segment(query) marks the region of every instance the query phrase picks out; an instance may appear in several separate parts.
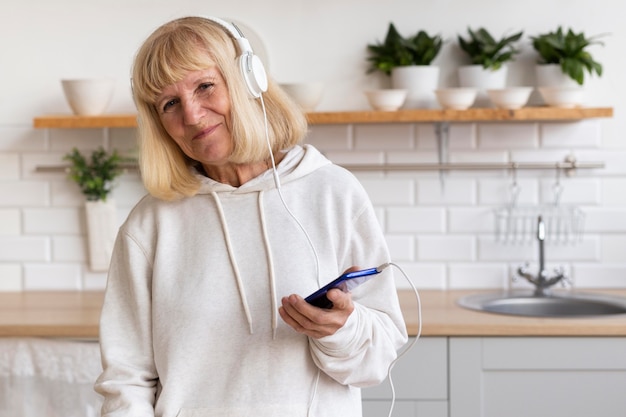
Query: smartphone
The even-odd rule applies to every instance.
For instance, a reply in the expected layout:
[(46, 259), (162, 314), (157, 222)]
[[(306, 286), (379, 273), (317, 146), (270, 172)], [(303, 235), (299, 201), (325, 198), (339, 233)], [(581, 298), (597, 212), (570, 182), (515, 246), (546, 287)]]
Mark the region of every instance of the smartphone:
[(317, 307), (329, 309), (333, 307), (332, 302), (325, 296), (330, 289), (338, 288), (345, 292), (348, 292), (367, 281), (375, 275), (381, 272), (383, 270), (379, 267), (345, 273), (326, 285), (305, 298), (308, 303)]

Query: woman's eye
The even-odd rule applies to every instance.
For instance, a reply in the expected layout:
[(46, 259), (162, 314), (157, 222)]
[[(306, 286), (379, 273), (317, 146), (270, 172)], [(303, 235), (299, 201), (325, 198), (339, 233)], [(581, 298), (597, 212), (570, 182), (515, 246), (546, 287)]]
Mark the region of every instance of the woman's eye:
[(165, 113), (172, 112), (175, 106), (178, 102), (178, 100), (177, 99), (173, 99), (168, 101), (163, 105), (163, 112)]
[(207, 82), (208, 83), (203, 83), (198, 86), (198, 90), (202, 91), (200, 92), (205, 92), (211, 89), (214, 85), (213, 83)]

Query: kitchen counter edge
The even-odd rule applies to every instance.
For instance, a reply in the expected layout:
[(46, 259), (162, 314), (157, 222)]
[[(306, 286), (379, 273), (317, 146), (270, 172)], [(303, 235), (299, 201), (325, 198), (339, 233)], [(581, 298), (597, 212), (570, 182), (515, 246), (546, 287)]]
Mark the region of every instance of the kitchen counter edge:
[[(538, 318), (509, 316), (468, 310), (457, 306), (457, 300), (463, 296), (489, 290), (420, 290), (422, 322), (421, 336), (466, 336), (470, 337), (491, 336), (569, 336), (578, 337), (585, 336), (608, 337), (626, 336), (626, 314), (589, 318)], [(0, 292), (0, 337), (49, 337), (97, 339), (100, 311), (104, 294), (100, 291), (60, 291), (32, 292)], [(399, 290), (398, 292), (409, 335), (416, 336), (419, 329), (419, 316), (415, 294), (410, 290)], [(583, 291), (626, 297), (626, 290), (588, 290)]]

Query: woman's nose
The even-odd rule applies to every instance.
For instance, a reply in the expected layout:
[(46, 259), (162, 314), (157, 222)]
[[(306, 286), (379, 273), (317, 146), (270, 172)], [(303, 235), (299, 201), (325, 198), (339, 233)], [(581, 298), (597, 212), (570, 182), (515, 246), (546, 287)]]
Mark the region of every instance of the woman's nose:
[(192, 98), (183, 103), (183, 111), (184, 123), (188, 125), (194, 125), (199, 123), (204, 115), (205, 115), (206, 111), (201, 104), (201, 102)]

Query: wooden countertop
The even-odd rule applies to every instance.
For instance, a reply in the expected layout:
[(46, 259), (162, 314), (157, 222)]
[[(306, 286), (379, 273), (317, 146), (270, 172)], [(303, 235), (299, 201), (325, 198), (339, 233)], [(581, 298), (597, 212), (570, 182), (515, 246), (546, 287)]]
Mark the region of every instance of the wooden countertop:
[[(626, 336), (626, 314), (587, 318), (538, 318), (504, 315), (470, 310), (459, 307), (456, 303), (460, 297), (471, 294), (488, 292), (486, 290), (456, 291), (420, 291), (423, 318), (422, 331), (422, 336)], [(417, 307), (414, 294), (410, 291), (400, 291), (399, 295), (409, 333), (413, 335), (417, 333)], [(587, 293), (598, 293), (616, 296), (626, 297), (626, 290), (580, 291)]]
[[(626, 315), (619, 315), (591, 318), (530, 318), (501, 315), (467, 310), (457, 306), (455, 301), (462, 296), (482, 291), (449, 291), (421, 290), (420, 295), (423, 315), (422, 336), (626, 336)], [(103, 292), (24, 292), (22, 293), (0, 293), (0, 337), (53, 337), (98, 338), (98, 322), (103, 296)], [(409, 334), (416, 335), (418, 328), (417, 305), (414, 294), (407, 290), (401, 290), (399, 294)], [(626, 297), (626, 290), (596, 291), (597, 292)]]

